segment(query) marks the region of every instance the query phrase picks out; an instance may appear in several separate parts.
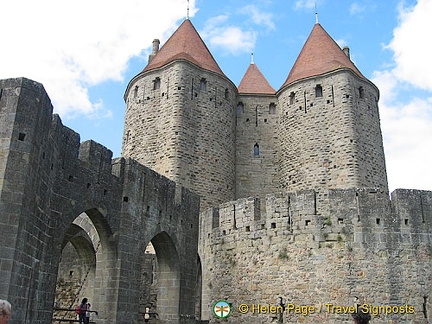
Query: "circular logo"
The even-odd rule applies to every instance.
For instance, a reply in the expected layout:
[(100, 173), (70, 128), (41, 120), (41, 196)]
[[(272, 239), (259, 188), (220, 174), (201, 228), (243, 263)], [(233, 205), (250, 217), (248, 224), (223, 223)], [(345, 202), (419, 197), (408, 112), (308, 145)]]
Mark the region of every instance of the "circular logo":
[(225, 301), (219, 301), (213, 305), (213, 312), (217, 318), (225, 318), (229, 316), (231, 312), (231, 307), (229, 303)]

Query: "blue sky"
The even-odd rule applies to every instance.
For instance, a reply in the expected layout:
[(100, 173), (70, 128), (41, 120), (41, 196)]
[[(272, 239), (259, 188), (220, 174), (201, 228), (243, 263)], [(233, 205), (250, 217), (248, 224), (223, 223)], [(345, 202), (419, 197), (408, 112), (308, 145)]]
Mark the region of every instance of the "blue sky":
[[(254, 52), (254, 61), (275, 89), (280, 89), (315, 22), (315, 2), (321, 24), (340, 46), (350, 46), (351, 58), (363, 74), (377, 85), (381, 90), (380, 111), (390, 189), (405, 188), (432, 190), (432, 175), (429, 165), (432, 160), (432, 68), (429, 63), (432, 47), (429, 40), (432, 29), (432, 0), (389, 0), (383, 1), (355, 0), (190, 0), (190, 12), (191, 20), (226, 75), (238, 85), (250, 62), (250, 53)], [(153, 38), (159, 38), (163, 44), (186, 16), (187, 0), (115, 0), (77, 0), (73, 2), (62, 0), (18, 0), (2, 3), (2, 12), (7, 12), (0, 21), (3, 45), (8, 44), (7, 50), (0, 51), (0, 78), (20, 77), (24, 76), (43, 83), (63, 123), (81, 134), (81, 140), (93, 139), (111, 149), (115, 156), (120, 156), (125, 106), (123, 97), (128, 81), (145, 67)]]

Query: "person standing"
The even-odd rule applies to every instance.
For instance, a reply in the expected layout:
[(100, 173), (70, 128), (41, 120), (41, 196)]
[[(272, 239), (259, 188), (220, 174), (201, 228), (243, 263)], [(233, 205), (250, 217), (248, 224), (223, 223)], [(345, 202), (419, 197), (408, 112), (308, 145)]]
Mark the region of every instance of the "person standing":
[(89, 317), (87, 317), (87, 310), (91, 309), (90, 308), (90, 305), (87, 298), (83, 298), (83, 299), (80, 305), (79, 306), (79, 323), (88, 324), (89, 322)]
[(352, 314), (353, 320), (354, 318), (354, 323), (359, 324), (368, 324), (371, 319), (371, 316), (369, 312), (363, 309), (365, 308), (361, 307), (362, 306), (358, 307), (357, 312)]
[(91, 305), (92, 304), (88, 303), (87, 304), (88, 308), (87, 306), (86, 317), (86, 322), (87, 324), (90, 323), (91, 312), (90, 311)]

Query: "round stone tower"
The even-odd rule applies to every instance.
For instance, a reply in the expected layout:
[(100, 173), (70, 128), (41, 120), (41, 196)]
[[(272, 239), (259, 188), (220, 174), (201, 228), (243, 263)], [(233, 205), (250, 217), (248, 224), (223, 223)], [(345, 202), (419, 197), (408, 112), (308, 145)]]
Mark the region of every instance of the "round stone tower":
[(157, 39), (153, 44), (153, 52), (146, 68), (130, 81), (125, 94), (126, 110), (122, 155), (133, 158), (183, 186), (191, 189), (201, 196), (201, 209), (234, 199), (235, 185), (235, 104), (237, 96), (237, 88), (223, 73), (190, 21), (186, 19), (159, 51)]
[(282, 108), (278, 133), (280, 140), (279, 162), (281, 187), (290, 190), (337, 188), (370, 187), (378, 187), (387, 191), (388, 187), (378, 107), (379, 91), (373, 83), (366, 79), (350, 60), (348, 50), (343, 51), (339, 47), (318, 22), (314, 27), (286, 81), (278, 92), (279, 106)]

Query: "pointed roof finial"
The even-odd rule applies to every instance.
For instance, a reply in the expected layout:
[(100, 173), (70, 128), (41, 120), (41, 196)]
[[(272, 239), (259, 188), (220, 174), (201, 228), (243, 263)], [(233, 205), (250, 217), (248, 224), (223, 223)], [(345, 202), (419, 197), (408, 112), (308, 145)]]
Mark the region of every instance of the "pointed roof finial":
[(318, 14), (317, 10), (316, 1), (315, 4), (315, 12), (316, 24), (319, 24)]
[(254, 53), (251, 53), (251, 64), (254, 64)]
[(190, 7), (189, 0), (187, 0), (187, 14), (186, 19), (189, 20), (189, 15)]

